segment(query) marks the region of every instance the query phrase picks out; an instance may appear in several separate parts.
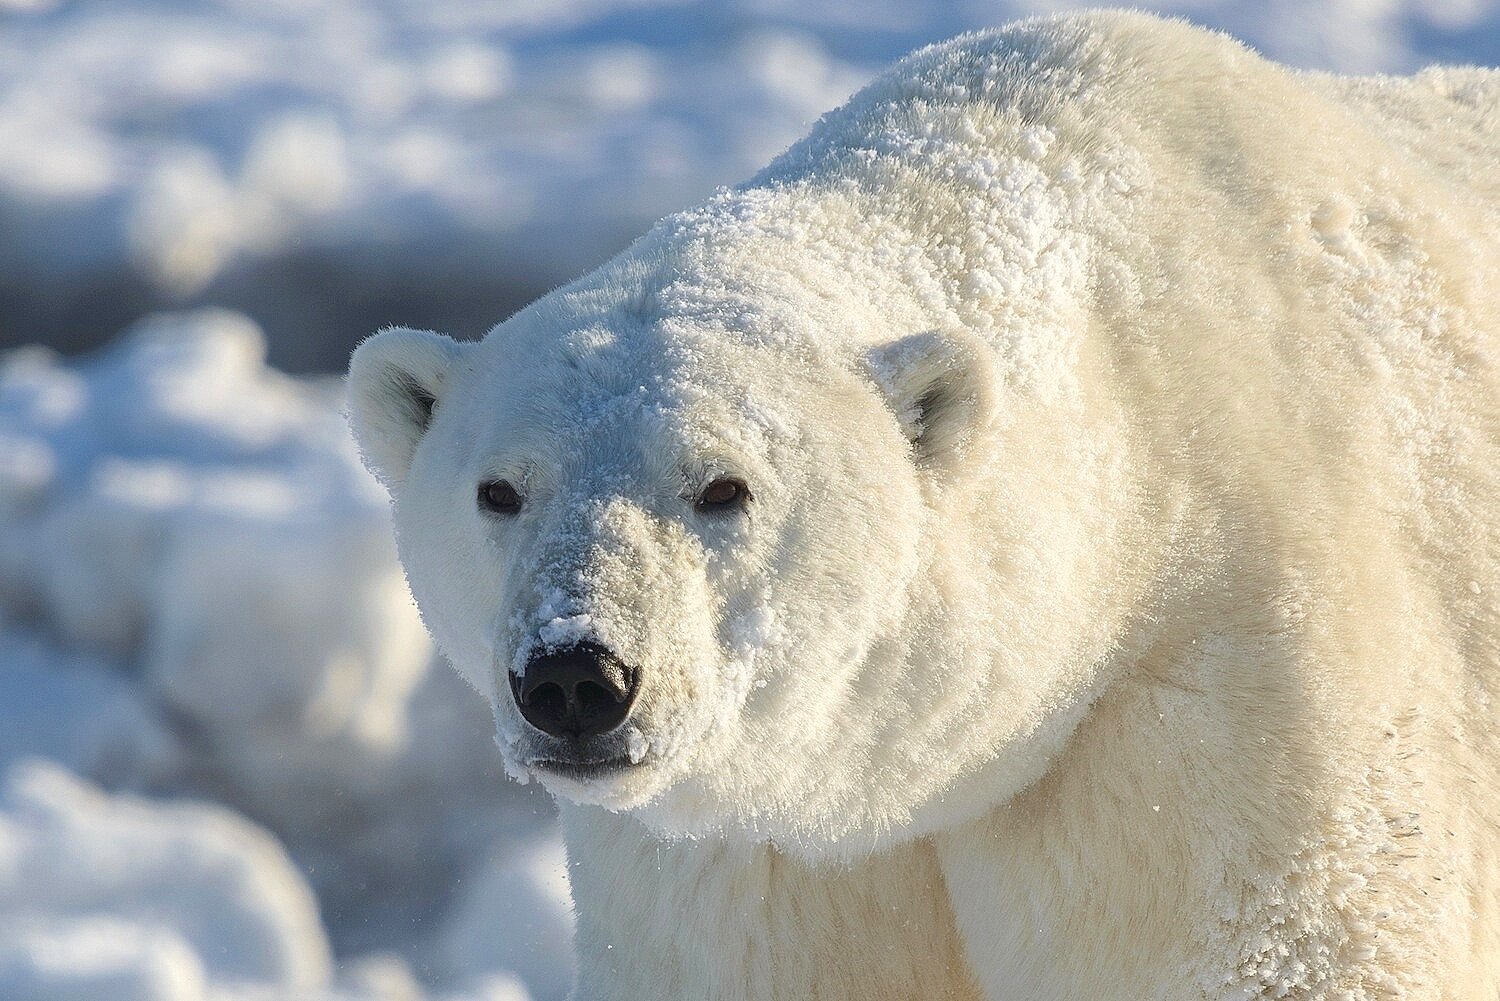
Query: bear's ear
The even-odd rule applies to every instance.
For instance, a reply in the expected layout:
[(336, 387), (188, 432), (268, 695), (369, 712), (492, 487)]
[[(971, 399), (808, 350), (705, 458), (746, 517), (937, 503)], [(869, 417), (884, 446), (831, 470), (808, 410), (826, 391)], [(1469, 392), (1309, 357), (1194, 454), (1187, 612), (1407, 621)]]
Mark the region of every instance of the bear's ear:
[(435, 408), (441, 399), (450, 366), (464, 349), (458, 342), (439, 334), (402, 328), (387, 328), (364, 340), (351, 356), (347, 384), (348, 415), (351, 429), (365, 464), (388, 489), (404, 480), (417, 445), (430, 424)]
[(987, 431), (994, 419), (997, 392), (995, 366), (990, 348), (968, 332), (928, 331), (908, 336), (870, 350), (866, 357), (867, 372), (888, 400), (920, 463), (947, 473), (960, 472), (972, 445)]

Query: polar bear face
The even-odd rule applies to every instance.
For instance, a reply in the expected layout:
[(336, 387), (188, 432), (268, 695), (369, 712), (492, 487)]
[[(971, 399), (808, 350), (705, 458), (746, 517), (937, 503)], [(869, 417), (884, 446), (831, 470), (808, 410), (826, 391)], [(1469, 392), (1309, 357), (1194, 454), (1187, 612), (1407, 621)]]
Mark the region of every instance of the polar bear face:
[[(1006, 542), (1032, 552), (1000, 604), (968, 567), (934, 567), (958, 550), (977, 564), (994, 563), (976, 526), (944, 523), (966, 510), (996, 405), (995, 377), (985, 347), (961, 332), (924, 331), (791, 353), (789, 340), (644, 305), (631, 295), (557, 295), (503, 323), (483, 343), (464, 346), (434, 334), (390, 329), (365, 342), (351, 363), (350, 415), (365, 458), (392, 492), (400, 554), (427, 626), (458, 670), (492, 701), (507, 769), (574, 801), (635, 812), (664, 835), (733, 831), (817, 851), (911, 831), (920, 813), (1010, 746), (1032, 761), (1035, 742), (1050, 734), (1034, 710), (1080, 682), (1061, 667), (1006, 666), (1028, 686), (1021, 690), (990, 668), (1007, 623), (982, 636), (963, 620), (968, 602), (986, 616), (1016, 608), (1014, 637), (1052, 607), (1040, 636), (1051, 649), (1013, 649), (1015, 658), (1059, 658), (1078, 632), (1066, 618), (1080, 612), (1053, 592), (1074, 582), (1077, 553), (1059, 541), (1084, 534), (1023, 489), (990, 504), (1016, 504), (1017, 523), (1048, 538)], [(1078, 467), (1044, 454), (1052, 469)]]

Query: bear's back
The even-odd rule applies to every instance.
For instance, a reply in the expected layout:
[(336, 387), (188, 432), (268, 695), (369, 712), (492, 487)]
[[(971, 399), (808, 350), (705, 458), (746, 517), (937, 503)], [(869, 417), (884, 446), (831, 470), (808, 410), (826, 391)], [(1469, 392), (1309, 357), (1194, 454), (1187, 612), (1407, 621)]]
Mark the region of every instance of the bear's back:
[(1477, 197), (1472, 207), (1498, 223), (1489, 232), (1500, 231), (1500, 105), (1500, 70), (1471, 67), (1432, 67), (1413, 76), (1343, 77), (1309, 73), (1309, 82), (1368, 119), (1402, 155), (1433, 170), (1446, 183), (1472, 190)]

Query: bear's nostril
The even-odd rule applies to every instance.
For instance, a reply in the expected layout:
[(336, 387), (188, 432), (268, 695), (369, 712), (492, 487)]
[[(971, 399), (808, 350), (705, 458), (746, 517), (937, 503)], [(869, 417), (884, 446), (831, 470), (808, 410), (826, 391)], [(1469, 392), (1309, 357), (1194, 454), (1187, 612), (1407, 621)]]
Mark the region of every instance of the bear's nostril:
[(600, 735), (614, 729), (628, 717), (637, 690), (637, 675), (606, 650), (596, 644), (587, 643), (533, 657), (522, 676), (511, 674), (510, 683), (514, 700), (523, 718), (534, 727), (553, 736), (578, 739)]
[(592, 721), (608, 716), (618, 705), (621, 699), (615, 692), (593, 682), (583, 681), (575, 687), (575, 696), (579, 721), (586, 726)]
[(567, 696), (563, 688), (556, 684), (541, 684), (529, 692), (525, 699), (526, 705), (538, 713), (561, 716), (567, 713)]

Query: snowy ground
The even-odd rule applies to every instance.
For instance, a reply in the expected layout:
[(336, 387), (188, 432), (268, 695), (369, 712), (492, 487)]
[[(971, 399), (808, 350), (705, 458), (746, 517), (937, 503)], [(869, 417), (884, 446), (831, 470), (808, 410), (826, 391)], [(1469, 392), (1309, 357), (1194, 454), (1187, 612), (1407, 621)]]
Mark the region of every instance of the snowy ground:
[[(749, 174), (892, 57), (921, 42), (1065, 3), (747, 0), (701, 4), (660, 0), (111, 0), (0, 0), (0, 343), (110, 348), (69, 360), (34, 345), (0, 358), (0, 999), (466, 999), (562, 1001), (571, 972), (565, 875), (548, 802), (502, 779), (485, 706), (433, 657), (394, 562), (384, 497), (353, 456), (331, 376), (289, 377), (276, 370), (336, 371), (357, 336), (394, 321), (476, 335), (526, 298), (602, 258), (657, 215)], [(1231, 30), (1288, 62), (1356, 71), (1405, 70), (1435, 59), (1500, 62), (1500, 0), (1340, 0), (1336, 2), (1184, 0), (1162, 7)]]

